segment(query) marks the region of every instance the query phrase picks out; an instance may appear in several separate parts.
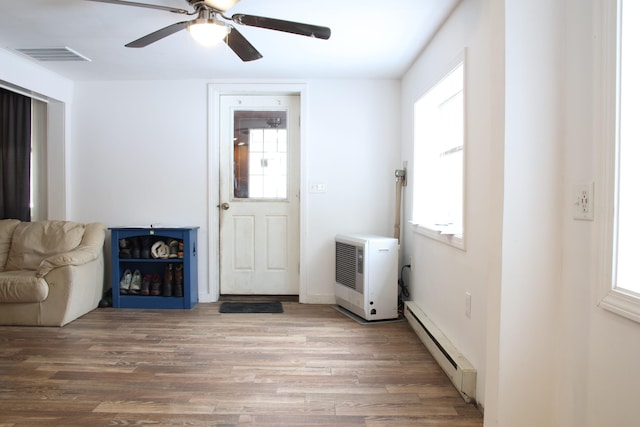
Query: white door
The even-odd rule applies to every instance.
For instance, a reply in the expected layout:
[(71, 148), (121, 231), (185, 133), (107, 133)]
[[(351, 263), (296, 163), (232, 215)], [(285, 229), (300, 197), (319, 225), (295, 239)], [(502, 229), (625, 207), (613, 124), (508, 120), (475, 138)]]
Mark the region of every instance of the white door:
[(240, 96), (226, 95), (220, 97), (220, 190), (220, 293), (242, 295), (297, 295), (299, 291), (299, 96), (247, 95)]

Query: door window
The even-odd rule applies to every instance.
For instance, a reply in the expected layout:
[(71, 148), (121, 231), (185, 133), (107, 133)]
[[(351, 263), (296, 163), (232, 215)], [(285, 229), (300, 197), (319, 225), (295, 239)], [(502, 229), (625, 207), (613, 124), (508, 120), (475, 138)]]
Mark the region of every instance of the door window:
[(287, 116), (286, 111), (256, 111), (236, 110), (234, 114), (234, 161), (233, 182), (235, 199), (287, 199), (288, 150), (287, 127)]

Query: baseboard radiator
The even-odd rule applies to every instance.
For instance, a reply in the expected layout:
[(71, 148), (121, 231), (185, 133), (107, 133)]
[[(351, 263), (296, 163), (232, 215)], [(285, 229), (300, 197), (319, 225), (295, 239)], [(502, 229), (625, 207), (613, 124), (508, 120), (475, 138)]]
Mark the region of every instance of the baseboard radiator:
[(418, 306), (412, 301), (406, 301), (404, 310), (405, 316), (411, 326), (424, 344), (453, 383), (466, 402), (475, 403), (476, 381), (477, 373), (469, 361), (461, 354), (438, 328)]

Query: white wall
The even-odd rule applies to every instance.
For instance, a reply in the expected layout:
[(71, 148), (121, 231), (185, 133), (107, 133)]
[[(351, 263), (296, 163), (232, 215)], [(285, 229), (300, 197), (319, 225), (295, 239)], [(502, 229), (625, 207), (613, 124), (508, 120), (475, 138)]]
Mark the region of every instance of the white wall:
[(309, 294), (306, 302), (335, 303), (333, 287), (335, 280), (335, 258), (334, 235), (341, 233), (368, 233), (393, 236), (395, 193), (394, 170), (402, 167), (398, 147), (400, 139), (399, 126), (400, 115), (399, 100), (399, 81), (315, 80), (309, 83), (308, 127), (305, 132), (309, 142), (306, 148), (306, 167), (307, 187), (314, 183), (326, 183), (328, 192), (307, 194), (307, 221), (305, 254)]
[(498, 425), (514, 425), (531, 426), (554, 425), (555, 397), (553, 392), (558, 344), (562, 345), (556, 332), (559, 320), (558, 290), (561, 284), (562, 243), (561, 164), (562, 154), (561, 123), (563, 100), (561, 93), (563, 78), (561, 63), (562, 3), (554, 0), (508, 4), (505, 10), (505, 113), (504, 198), (500, 342), (500, 361)]
[[(209, 184), (217, 192), (217, 182), (207, 183), (208, 140), (207, 82), (203, 81), (125, 82), (77, 83), (74, 104), (74, 130), (72, 150), (71, 187), (73, 216), (80, 220), (100, 220), (110, 226), (157, 223), (199, 225), (199, 283), (201, 300), (215, 300), (217, 277), (207, 278), (208, 262), (212, 262), (206, 239), (215, 238), (216, 230), (208, 230), (208, 205)], [(393, 171), (398, 165), (397, 130), (399, 121), (398, 96), (398, 81), (347, 81), (317, 80), (307, 83), (307, 99), (303, 100), (305, 163), (301, 166), (308, 183), (303, 183), (302, 208), (305, 213), (302, 251), (307, 264), (300, 269), (304, 272), (304, 302), (333, 303), (334, 259), (333, 238), (336, 233), (367, 231), (372, 233), (391, 234), (393, 225), (394, 178)], [(307, 194), (308, 184), (315, 182), (326, 183), (327, 193)]]
[[(602, 310), (596, 307), (595, 298), (591, 291), (596, 283), (592, 270), (598, 260), (592, 248), (594, 222), (572, 220), (572, 185), (595, 180), (594, 165), (595, 155), (593, 125), (594, 95), (592, 90), (594, 81), (594, 49), (597, 43), (589, 43), (593, 39), (592, 9), (593, 1), (571, 0), (566, 2), (564, 29), (558, 36), (566, 39), (566, 48), (563, 53), (563, 66), (566, 70), (561, 95), (564, 101), (563, 116), (565, 120), (562, 133), (563, 149), (563, 177), (561, 177), (562, 231), (563, 251), (562, 281), (558, 287), (559, 293), (557, 326), (558, 336), (558, 346), (556, 375), (557, 425), (574, 427), (611, 425), (624, 426), (630, 424), (595, 419), (591, 416), (587, 400), (588, 390), (593, 372), (589, 366), (589, 346), (591, 325), (590, 316)], [(605, 404), (597, 403), (593, 408), (615, 407), (610, 403)], [(607, 399), (618, 399), (618, 394), (615, 390)], [(599, 390), (601, 381), (595, 381), (594, 388)]]
[[(599, 308), (601, 252), (602, 209), (596, 192), (596, 218), (592, 223), (572, 219), (572, 184), (594, 181), (600, 189), (602, 138), (595, 125), (602, 111), (598, 77), (600, 64), (598, 24), (603, 0), (547, 0), (541, 1), (465, 0), (405, 77), (402, 86), (403, 159), (411, 154), (411, 104), (432, 82), (434, 74), (465, 44), (471, 58), (481, 59), (484, 63), (468, 61), (471, 85), (487, 97), (486, 105), (474, 104), (468, 112), (470, 121), (487, 120), (490, 130), (470, 127), (468, 156), (469, 192), (480, 192), (487, 206), (478, 210), (479, 199), (469, 201), (468, 248), (466, 254), (408, 232), (406, 258), (412, 254), (415, 267), (411, 282), (413, 297), (479, 369), (478, 400), (485, 405), (486, 426), (638, 426), (636, 385), (640, 382), (640, 370), (634, 368), (640, 358), (640, 325)], [(463, 291), (469, 289), (484, 296), (486, 325), (474, 322), (479, 310), (474, 298), (472, 320), (466, 323), (463, 314)], [(482, 335), (484, 342), (477, 344), (470, 333)], [(475, 251), (478, 244), (486, 253)]]
[(602, 168), (604, 140), (601, 131), (606, 102), (603, 96), (600, 74), (604, 66), (601, 49), (602, 32), (600, 25), (608, 5), (616, 4), (610, 0), (566, 0), (567, 77), (566, 94), (566, 148), (565, 207), (571, 208), (571, 185), (592, 180), (601, 191), (595, 191), (595, 222), (576, 221), (566, 218), (562, 296), (565, 346), (562, 350), (564, 378), (560, 406), (564, 418), (573, 421), (565, 425), (596, 427), (605, 425), (629, 427), (639, 425), (637, 385), (640, 381), (640, 370), (636, 367), (640, 356), (640, 325), (596, 306), (607, 284), (602, 269), (609, 260), (602, 257), (603, 235), (605, 212)]
[(104, 83), (77, 83), (74, 104), (74, 121), (70, 171), (71, 216), (78, 221), (103, 221), (109, 228), (113, 226), (163, 224), (198, 226), (199, 280), (200, 293), (206, 295), (208, 291), (206, 272), (207, 248), (207, 84), (201, 81), (173, 81), (151, 82), (132, 81)]
[[(501, 58), (500, 51), (494, 52), (495, 37), (492, 16), (495, 12), (488, 1), (465, 1), (460, 5), (403, 79), (402, 84), (403, 140), (403, 158), (410, 158), (406, 210), (409, 220), (414, 189), (411, 177), (412, 170), (415, 166), (412, 159), (413, 105), (448, 69), (459, 52), (466, 48), (466, 75), (467, 129), (465, 150), (466, 160), (466, 251), (460, 250), (405, 229), (405, 263), (412, 255), (411, 299), (416, 302), (470, 361), (478, 372), (477, 400), (481, 405), (485, 403), (487, 319), (488, 312), (497, 308), (489, 305), (487, 299), (490, 283), (499, 277), (501, 232), (502, 136), (500, 132), (502, 125), (500, 98), (495, 95), (502, 92), (499, 65)], [(471, 292), (472, 310), (470, 319), (465, 316), (465, 292)]]
[(573, 220), (573, 185), (591, 181), (604, 191), (601, 164), (604, 141), (597, 125), (605, 110), (600, 73), (602, 68), (600, 21), (603, 17), (602, 0), (506, 2), (505, 14), (506, 30), (505, 206), (503, 236), (503, 263), (499, 368), (499, 406), (496, 425), (597, 427), (610, 426), (630, 427), (638, 425), (637, 394), (640, 372), (635, 366), (640, 358), (640, 325), (597, 307), (602, 287), (600, 269), (607, 261), (601, 251), (605, 192), (595, 193), (596, 215), (594, 222)]

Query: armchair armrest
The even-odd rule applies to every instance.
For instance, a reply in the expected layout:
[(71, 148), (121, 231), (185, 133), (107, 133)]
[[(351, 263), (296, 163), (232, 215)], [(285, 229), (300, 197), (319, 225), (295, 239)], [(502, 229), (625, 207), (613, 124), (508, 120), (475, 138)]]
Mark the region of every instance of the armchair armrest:
[(70, 251), (63, 253), (54, 255), (44, 259), (40, 264), (35, 276), (42, 278), (52, 270), (61, 267), (70, 265), (77, 266), (85, 264), (95, 260), (98, 258), (102, 251), (101, 247), (82, 245)]

